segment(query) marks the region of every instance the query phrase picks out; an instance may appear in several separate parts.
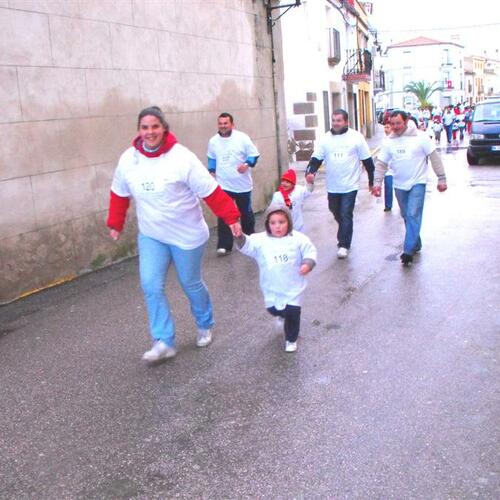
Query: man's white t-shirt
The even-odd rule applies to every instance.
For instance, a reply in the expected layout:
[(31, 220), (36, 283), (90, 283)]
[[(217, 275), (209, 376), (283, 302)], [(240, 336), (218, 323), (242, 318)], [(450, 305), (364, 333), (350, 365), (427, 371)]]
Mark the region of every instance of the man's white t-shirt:
[(240, 249), (242, 253), (254, 258), (258, 263), (260, 278), (260, 285), (264, 296), (265, 306), (269, 308), (274, 306), (277, 310), (282, 310), (288, 305), (301, 306), (302, 294), (306, 287), (306, 278), (298, 273), (303, 260), (307, 258), (317, 261), (317, 253), (316, 249), (308, 237), (300, 232), (292, 231), (289, 235), (279, 238), (270, 236), (265, 232), (255, 233), (246, 237), (244, 246)]
[(437, 148), (432, 141), (424, 132), (417, 130), (415, 135), (404, 135), (396, 137), (390, 137), (383, 141), (378, 157), (383, 162), (389, 165), (393, 172), (393, 184), (395, 188), (403, 190), (410, 190), (415, 184), (426, 184), (428, 175), (428, 166), (427, 157)]
[(238, 193), (248, 192), (252, 190), (253, 185), (250, 167), (245, 173), (239, 173), (237, 168), (240, 164), (244, 163), (247, 158), (259, 156), (259, 152), (248, 135), (240, 131), (233, 129), (229, 137), (223, 137), (219, 134), (214, 135), (209, 141), (207, 154), (208, 158), (216, 160), (216, 178), (222, 189), (233, 192)]
[(313, 152), (312, 157), (325, 161), (327, 191), (330, 193), (347, 193), (359, 189), (359, 182), (362, 170), (360, 161), (370, 157), (370, 151), (365, 139), (361, 133), (352, 129), (348, 129), (344, 134), (332, 134), (329, 130), (318, 142)]
[[(304, 227), (303, 212), (303, 208), (304, 200), (312, 194), (305, 186), (300, 185), (296, 185), (293, 191), (289, 195), (292, 204), (290, 211), (292, 216), (293, 230), (302, 231)], [(284, 198), (281, 192), (278, 191), (274, 193), (271, 204), (277, 203), (278, 204), (285, 204)]]
[(208, 227), (204, 219), (199, 199), (207, 197), (215, 191), (217, 184), (200, 160), (184, 146), (176, 143), (170, 151), (154, 158), (146, 157), (133, 147), (126, 150), (122, 155), (114, 175), (111, 190), (120, 197), (133, 197), (136, 207), (139, 230), (144, 235), (165, 243), (174, 245), (184, 249), (194, 249), (206, 242), (209, 237)]

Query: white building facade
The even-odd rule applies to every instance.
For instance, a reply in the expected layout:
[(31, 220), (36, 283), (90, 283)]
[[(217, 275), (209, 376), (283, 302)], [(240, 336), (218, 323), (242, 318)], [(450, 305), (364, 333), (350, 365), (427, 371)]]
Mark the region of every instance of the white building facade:
[(291, 161), (307, 161), (310, 157), (316, 140), (330, 128), (331, 113), (334, 109), (343, 108), (349, 112), (351, 126), (369, 135), (372, 121), (371, 52), (367, 56), (371, 65), (363, 65), (363, 76), (359, 72), (349, 79), (344, 74), (347, 60), (351, 56), (356, 59), (355, 51), (365, 50), (369, 51), (370, 39), (368, 28), (367, 15), (360, 3), (355, 1), (345, 2), (333, 0), (317, 0), (305, 2), (286, 13), (280, 21), (283, 39), (283, 58), (286, 108), (289, 139), (289, 157)]
[(430, 97), (430, 103), (443, 107), (451, 104), (460, 103), (465, 100), (464, 49), (462, 45), (452, 42), (444, 42), (424, 37), (419, 37), (414, 39), (388, 46), (383, 64), (385, 74), (386, 92), (379, 94), (377, 107), (384, 108), (393, 108), (412, 109), (419, 106), (418, 101), (414, 95), (404, 91), (405, 86), (414, 81), (424, 81), (429, 84), (435, 83), (444, 90), (436, 92)]

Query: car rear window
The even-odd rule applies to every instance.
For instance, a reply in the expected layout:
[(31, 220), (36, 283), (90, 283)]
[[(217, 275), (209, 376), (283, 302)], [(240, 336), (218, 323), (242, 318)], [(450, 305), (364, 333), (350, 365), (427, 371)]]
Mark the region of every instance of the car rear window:
[(473, 121), (500, 121), (500, 102), (493, 102), (489, 103), (485, 103), (480, 105), (477, 105), (474, 114)]

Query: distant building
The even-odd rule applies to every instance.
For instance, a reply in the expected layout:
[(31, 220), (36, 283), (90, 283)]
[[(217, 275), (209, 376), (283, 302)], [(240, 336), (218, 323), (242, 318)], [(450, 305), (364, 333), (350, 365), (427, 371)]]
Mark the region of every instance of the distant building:
[(411, 108), (418, 107), (418, 102), (414, 95), (404, 91), (405, 86), (414, 81), (424, 81), (432, 85), (435, 81), (443, 90), (434, 93), (429, 100), (434, 104), (442, 107), (463, 101), (465, 97), (464, 72), (464, 47), (458, 43), (441, 41), (421, 36), (416, 38), (387, 46), (385, 62), (384, 61), (386, 92), (378, 98), (384, 100), (383, 107), (392, 107)]

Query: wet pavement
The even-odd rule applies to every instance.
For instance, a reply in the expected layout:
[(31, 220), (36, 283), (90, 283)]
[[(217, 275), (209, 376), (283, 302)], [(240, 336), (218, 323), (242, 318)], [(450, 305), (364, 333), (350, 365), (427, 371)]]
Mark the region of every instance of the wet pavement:
[(336, 226), (328, 211), (321, 173), (314, 196), (305, 203), (306, 230), (318, 247), (320, 261), (310, 277), (303, 310), (299, 352), (285, 355), (283, 340), (263, 306), (254, 262), (237, 253), (224, 258), (215, 258), (215, 239), (210, 239), (204, 273), (212, 295), (217, 323), (214, 342), (208, 349), (196, 349), (194, 326), (187, 303), (171, 273), (167, 288), (177, 322), (178, 357), (151, 368), (139, 360), (149, 344), (144, 307), (138, 283), (136, 258), (0, 308), (0, 498), (8, 498), (378, 498), (459, 499), (499, 497), (499, 332), (500, 164), (467, 168), (464, 149), (442, 150), (449, 181), (450, 191), (439, 195), (433, 181), (428, 187), (422, 235), (424, 249), (411, 269), (402, 268), (398, 260), (404, 231), (397, 207), (385, 214), (381, 202), (360, 191), (356, 209), (353, 248), (348, 260), (337, 261), (334, 237)]

